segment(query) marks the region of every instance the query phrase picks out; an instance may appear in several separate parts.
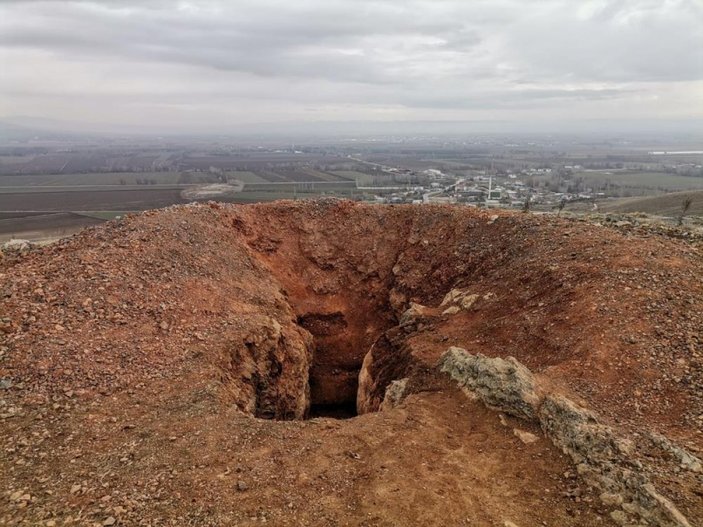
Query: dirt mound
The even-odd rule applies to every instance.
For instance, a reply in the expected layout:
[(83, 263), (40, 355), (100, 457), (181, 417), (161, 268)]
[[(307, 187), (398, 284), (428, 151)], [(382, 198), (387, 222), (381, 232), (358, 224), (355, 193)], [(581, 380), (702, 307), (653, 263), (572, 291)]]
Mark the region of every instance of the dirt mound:
[[(700, 473), (683, 468), (675, 449), (695, 457), (703, 446), (703, 284), (703, 262), (697, 245), (661, 236), (637, 236), (573, 220), (441, 206), (374, 206), (326, 200), (234, 206), (213, 204), (181, 206), (140, 214), (85, 231), (52, 246), (5, 258), (1, 264), (2, 322), (0, 413), (5, 458), (0, 479), (8, 492), (0, 508), (0, 523), (41, 522), (226, 525), (233, 524), (347, 525), (444, 524), (487, 525), (520, 524), (593, 525), (639, 517), (634, 505), (601, 498), (531, 422), (499, 416), (465, 399), (438, 371), (437, 362), (451, 345), (485, 357), (513, 357), (538, 377), (540, 384), (598, 414), (603, 423), (627, 437), (659, 436), (673, 448), (654, 447), (632, 462), (690, 521), (703, 517)], [(531, 428), (539, 442), (527, 446), (511, 431)], [(305, 418), (354, 415), (369, 414), (346, 421)], [(513, 499), (509, 508), (498, 495)], [(466, 471), (463, 458), (476, 465)]]

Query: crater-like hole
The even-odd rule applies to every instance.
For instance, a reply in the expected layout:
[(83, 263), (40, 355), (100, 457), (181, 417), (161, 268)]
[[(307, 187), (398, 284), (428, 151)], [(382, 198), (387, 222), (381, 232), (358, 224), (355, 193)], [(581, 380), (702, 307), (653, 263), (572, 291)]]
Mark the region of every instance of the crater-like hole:
[(298, 324), (313, 335), (315, 343), (309, 377), (311, 407), (309, 413), (309, 418), (326, 417), (344, 419), (357, 416), (356, 401), (358, 386), (358, 378), (365, 351), (355, 349), (356, 344), (345, 316), (341, 311), (330, 313), (308, 313), (298, 317)]

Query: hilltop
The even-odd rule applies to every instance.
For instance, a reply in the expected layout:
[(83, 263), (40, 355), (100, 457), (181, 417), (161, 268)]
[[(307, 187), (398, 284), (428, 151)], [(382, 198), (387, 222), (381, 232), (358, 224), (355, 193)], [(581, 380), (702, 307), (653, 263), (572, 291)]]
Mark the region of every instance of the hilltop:
[(650, 233), (626, 232), (573, 219), (445, 206), (376, 206), (333, 200), (244, 205), (207, 204), (179, 206), (127, 216), (34, 251), (8, 256), (0, 263), (2, 290), (0, 424), (2, 443), (0, 524), (62, 525), (505, 525), (579, 526), (639, 523), (686, 526), (703, 516), (700, 453), (703, 448), (703, 295), (701, 243)]

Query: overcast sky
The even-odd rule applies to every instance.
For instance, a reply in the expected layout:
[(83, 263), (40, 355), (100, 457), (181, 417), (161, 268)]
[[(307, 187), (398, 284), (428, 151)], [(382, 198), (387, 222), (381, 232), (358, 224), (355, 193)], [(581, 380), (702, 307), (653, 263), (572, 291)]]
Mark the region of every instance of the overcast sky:
[(220, 128), (247, 123), (295, 121), (509, 120), (529, 124), (538, 120), (627, 119), (666, 120), (703, 118), (703, 0), (280, 0), (178, 1), (146, 0), (59, 1), (0, 0), (0, 117), (27, 116), (73, 121), (130, 125), (165, 125), (178, 130)]

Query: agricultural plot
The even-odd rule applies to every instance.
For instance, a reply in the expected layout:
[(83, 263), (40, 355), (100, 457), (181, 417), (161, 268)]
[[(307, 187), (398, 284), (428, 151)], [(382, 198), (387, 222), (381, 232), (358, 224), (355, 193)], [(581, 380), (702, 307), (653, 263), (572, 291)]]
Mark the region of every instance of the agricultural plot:
[(260, 170), (255, 173), (267, 182), (287, 182), (292, 181), (288, 178), (276, 172), (267, 170)]
[(62, 174), (20, 175), (0, 175), (0, 193), (3, 187), (25, 186), (30, 187), (36, 186), (38, 187), (92, 185), (155, 185), (198, 184), (207, 183), (217, 179), (212, 175), (205, 173), (159, 172), (118, 172), (116, 173), (84, 173)]
[(67, 185), (65, 186), (22, 186), (14, 187), (8, 186), (0, 187), (0, 194), (50, 193), (71, 192), (88, 192), (133, 191), (176, 190), (181, 190), (193, 187), (195, 185), (150, 185), (146, 186), (138, 185)]
[(350, 179), (343, 176), (338, 175), (335, 171), (325, 171), (312, 168), (303, 168), (303, 172), (308, 174), (314, 178), (324, 181), (347, 181)]
[(306, 182), (278, 182), (245, 184), (243, 192), (263, 191), (280, 192), (292, 192), (315, 193), (354, 189), (356, 188), (356, 183), (352, 181), (310, 181)]
[(229, 171), (224, 173), (227, 180), (235, 180), (240, 181), (244, 183), (263, 183), (267, 182), (267, 179), (253, 172), (247, 171), (240, 171), (236, 170), (234, 171)]
[(100, 220), (111, 220), (124, 215), (134, 212), (135, 211), (82, 211), (74, 213), (82, 216), (92, 218)]
[(187, 202), (181, 196), (181, 192), (179, 188), (157, 189), (145, 188), (138, 189), (122, 190), (118, 188), (106, 190), (80, 190), (49, 192), (11, 192), (0, 193), (0, 211), (95, 211), (110, 211), (143, 210), (163, 207), (174, 204)]
[(19, 214), (7, 215), (0, 213), (0, 243), (7, 241), (14, 238), (35, 241), (65, 236), (73, 233), (85, 227), (102, 223), (104, 219), (73, 213), (27, 214), (23, 216)]
[(40, 174), (105, 172), (154, 171), (164, 170), (175, 166), (176, 161), (172, 153), (160, 151), (154, 152), (133, 152), (93, 150), (89, 151), (59, 152), (19, 155), (0, 156), (0, 174)]
[(282, 182), (255, 183), (245, 184), (241, 192), (227, 194), (218, 199), (229, 202), (240, 203), (248, 203), (264, 201), (271, 201), (281, 199), (304, 199), (325, 196), (343, 197), (353, 199), (361, 196), (353, 181), (337, 181), (295, 182), (286, 181)]
[(673, 193), (657, 196), (621, 199), (600, 204), (599, 209), (604, 212), (640, 212), (671, 217), (675, 217), (680, 214), (685, 200), (690, 199), (691, 203), (686, 215), (693, 216), (703, 216), (703, 190), (699, 191), (689, 191)]
[(576, 173), (573, 177), (583, 177), (586, 182), (596, 185), (602, 185), (608, 182), (625, 187), (634, 188), (640, 188), (667, 191), (685, 190), (694, 189), (703, 189), (703, 178), (690, 177), (667, 173), (632, 171), (586, 171)]
[(302, 192), (287, 190), (253, 191), (239, 193), (227, 196), (220, 201), (235, 203), (249, 203), (273, 201), (283, 199), (297, 200), (300, 199), (312, 199), (322, 197), (333, 197), (355, 199), (361, 197), (361, 194), (353, 188), (345, 189), (331, 190), (324, 192)]
[(376, 179), (377, 180), (379, 176), (374, 174), (370, 174), (362, 172), (350, 170), (342, 170), (332, 172), (342, 178), (354, 181), (361, 186), (365, 186), (372, 185)]
[(562, 191), (571, 187), (576, 188), (575, 192), (591, 191), (604, 194), (609, 197), (625, 197), (651, 195), (678, 191), (703, 189), (703, 177), (692, 177), (660, 172), (649, 172), (621, 170), (578, 171), (568, 177), (556, 175), (532, 175), (524, 178), (530, 186), (548, 186), (554, 190), (558, 188)]
[(213, 154), (189, 155), (184, 156), (179, 161), (180, 167), (184, 169), (207, 170), (211, 167), (227, 171), (237, 169), (255, 172), (263, 170), (274, 170), (300, 166), (306, 164), (332, 163), (341, 159), (333, 156), (327, 156), (320, 154), (294, 154), (290, 152), (243, 152), (238, 154), (225, 154), (217, 155)]

